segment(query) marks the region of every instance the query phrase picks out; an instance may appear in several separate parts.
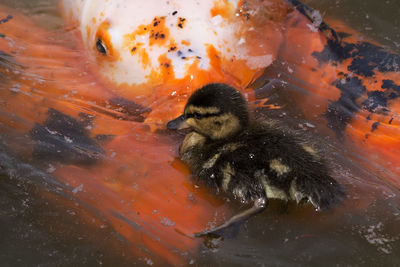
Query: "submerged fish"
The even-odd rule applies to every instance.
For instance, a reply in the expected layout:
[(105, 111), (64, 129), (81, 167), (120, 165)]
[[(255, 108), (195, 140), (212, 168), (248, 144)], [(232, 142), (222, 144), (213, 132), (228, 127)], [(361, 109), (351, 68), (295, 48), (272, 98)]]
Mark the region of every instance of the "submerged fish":
[(380, 175), (398, 188), (400, 188), (400, 56), (375, 42), (367, 39), (341, 22), (335, 21), (323, 21), (319, 13), (297, 1), (293, 0), (294, 5), (299, 9), (301, 13), (289, 15), (287, 29), (285, 36), (286, 42), (280, 55), (287, 65), (281, 73), (290, 83), (298, 85), (307, 90), (307, 95), (298, 96), (298, 104), (309, 120), (323, 120), (325, 125), (334, 132), (337, 138), (349, 147), (355, 147), (354, 151), (360, 155), (364, 166), (368, 167), (370, 161), (378, 164)]
[(78, 28), (85, 48), (94, 62), (93, 68), (103, 82), (124, 98), (135, 99), (139, 103), (154, 108), (146, 122), (162, 122), (166, 115), (158, 113), (165, 111), (156, 100), (173, 96), (173, 103), (164, 100), (162, 106), (168, 106), (168, 112), (172, 117), (181, 111), (184, 101), (176, 103), (176, 98), (190, 94), (194, 90), (210, 82), (223, 82), (239, 88), (244, 88), (259, 74), (276, 59), (280, 45), (283, 40), (283, 25), (286, 15), (291, 10), (289, 5), (277, 0), (265, 2), (235, 0), (231, 1), (215, 0), (193, 1), (178, 0), (162, 2), (158, 0), (142, 1), (108, 1), (104, 0), (86, 1), (61, 0), (64, 18)]
[[(62, 192), (75, 197), (99, 212), (118, 233), (132, 245), (132, 251), (144, 259), (156, 257), (173, 265), (189, 262), (187, 252), (194, 253), (201, 242), (191, 234), (201, 230), (212, 220), (224, 221), (214, 213), (230, 215), (228, 206), (204, 190), (194, 186), (185, 167), (174, 159), (177, 140), (162, 131), (166, 122), (181, 113), (188, 97), (196, 89), (210, 82), (225, 83), (245, 92), (250, 101), (265, 97), (256, 82), (270, 77), (304, 88), (308, 94), (293, 93), (296, 103), (309, 120), (324, 124), (342, 140), (360, 150), (362, 156), (382, 166), (389, 175), (385, 178), (400, 187), (399, 132), (399, 71), (400, 61), (399, 56), (382, 48), (379, 44), (361, 39), (361, 35), (335, 21), (327, 23), (312, 10), (297, 1), (272, 0), (268, 1), (233, 1), (221, 0), (183, 1), (61, 0), (61, 9), (68, 29), (73, 29), (71, 34), (52, 32), (35, 25), (31, 19), (5, 7), (0, 9), (0, 76), (2, 80), (0, 99), (1, 142), (23, 162), (27, 162), (50, 174), (53, 179), (64, 185)], [(56, 192), (48, 198), (58, 198)]]

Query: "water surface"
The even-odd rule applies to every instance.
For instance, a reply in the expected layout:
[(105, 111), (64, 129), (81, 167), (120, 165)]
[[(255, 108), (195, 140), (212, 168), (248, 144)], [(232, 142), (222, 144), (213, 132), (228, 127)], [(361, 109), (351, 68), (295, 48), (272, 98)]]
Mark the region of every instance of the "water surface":
[[(221, 238), (205, 239), (198, 250), (189, 252), (184, 256), (187, 263), (202, 266), (267, 266), (310, 265), (391, 266), (400, 265), (400, 196), (399, 191), (382, 180), (377, 173), (368, 170), (334, 138), (326, 136), (318, 125), (310, 127), (310, 122), (306, 121), (294, 106), (284, 104), (291, 103), (290, 91), (299, 89), (290, 86), (273, 92), (275, 101), (285, 107), (276, 111), (260, 110), (259, 112), (279, 119), (296, 129), (308, 132), (327, 156), (337, 179), (346, 186), (349, 196), (345, 203), (331, 211), (318, 213), (308, 206), (300, 207), (290, 204), (286, 207), (279, 202), (272, 201), (267, 211), (252, 218), (242, 226)], [(7, 142), (19, 142), (23, 147), (28, 138), (18, 135), (15, 129), (16, 135), (10, 134), (0, 136), (0, 234), (0, 260), (3, 266), (104, 266), (152, 265), (158, 255), (151, 254), (154, 258), (140, 258), (133, 255), (124, 238), (108, 223), (103, 214), (81, 199), (63, 195), (61, 188), (66, 187), (51, 176), (52, 170), (46, 162), (30, 162), (8, 147)], [(400, 53), (400, 20), (398, 14), (400, 2), (391, 0), (381, 2), (356, 0), (320, 1), (309, 0), (305, 3), (318, 9), (324, 17), (342, 20), (352, 27), (396, 52)], [(58, 36), (68, 35), (58, 12), (57, 0), (27, 1), (1, 0), (0, 4), (17, 9), (34, 19), (41, 28)], [(243, 207), (236, 203), (225, 204), (235, 210)], [(85, 216), (101, 223), (90, 224)], [(179, 137), (173, 136), (171, 140), (178, 143)], [(10, 89), (0, 83), (0, 90)]]

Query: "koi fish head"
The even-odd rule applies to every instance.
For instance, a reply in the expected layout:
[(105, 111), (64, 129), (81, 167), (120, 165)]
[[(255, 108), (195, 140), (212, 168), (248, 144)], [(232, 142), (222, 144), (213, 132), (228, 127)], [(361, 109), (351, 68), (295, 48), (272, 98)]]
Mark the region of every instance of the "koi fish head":
[[(145, 1), (99, 0), (61, 0), (65, 18), (78, 24), (85, 48), (94, 60), (97, 73), (117, 92), (125, 97), (132, 97), (155, 94), (154, 88), (173, 86), (174, 90), (168, 88), (168, 94), (180, 87), (186, 95), (193, 90), (209, 82), (225, 82), (241, 89), (250, 82), (256, 74), (272, 63), (276, 55), (281, 40), (279, 27), (270, 27), (276, 20), (265, 21), (265, 12), (258, 2), (257, 8), (251, 10), (251, 1), (229, 0), (205, 0), (199, 1), (177, 0), (169, 1), (149, 0)], [(267, 1), (263, 8), (270, 8), (274, 1)], [(263, 22), (257, 21), (257, 17), (263, 17)], [(267, 26), (272, 28), (266, 30)]]

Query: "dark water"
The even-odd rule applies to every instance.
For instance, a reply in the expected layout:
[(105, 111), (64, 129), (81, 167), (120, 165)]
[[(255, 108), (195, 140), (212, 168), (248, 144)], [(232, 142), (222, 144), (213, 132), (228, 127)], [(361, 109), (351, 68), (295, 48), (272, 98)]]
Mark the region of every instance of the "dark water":
[(318, 9), (324, 17), (336, 18), (342, 21), (364, 35), (386, 45), (398, 53), (400, 50), (400, 19), (399, 15), (400, 1), (398, 0), (371, 1), (353, 0), (337, 0), (333, 1), (327, 0), (318, 1), (310, 0), (304, 1), (314, 8)]
[[(378, 176), (359, 166), (352, 156), (333, 140), (320, 135), (318, 128), (307, 130), (327, 153), (336, 176), (347, 188), (349, 196), (345, 204), (331, 211), (317, 214), (311, 207), (298, 208), (290, 204), (287, 208), (278, 202), (272, 202), (267, 211), (252, 218), (239, 229), (223, 238), (205, 240), (199, 252), (190, 256), (189, 264), (200, 266), (317, 266), (321, 265), (334, 266), (400, 266), (400, 192), (381, 180)], [(115, 231), (105, 223), (104, 227), (94, 228), (82, 219), (90, 208), (77, 200), (61, 193), (62, 184), (58, 184), (50, 175), (34, 165), (24, 163), (5, 146), (0, 146), (0, 266), (129, 266), (134, 264), (143, 265), (147, 263), (133, 258), (121, 239)], [(323, 0), (305, 2), (318, 9), (324, 17), (330, 17), (342, 20), (355, 29), (383, 44), (400, 54), (400, 1)], [(56, 31), (62, 30), (62, 22), (58, 14), (57, 1), (53, 0), (44, 1), (2, 1), (0, 3), (18, 9), (35, 18), (42, 27)], [(268, 114), (282, 119), (293, 125), (305, 125), (306, 122), (296, 109), (287, 108)], [(284, 103), (289, 101), (290, 90), (297, 90), (289, 87), (275, 93), (276, 102)], [(42, 196), (50, 194), (55, 201), (49, 202), (48, 198)], [(8, 136), (0, 136), (1, 144)]]

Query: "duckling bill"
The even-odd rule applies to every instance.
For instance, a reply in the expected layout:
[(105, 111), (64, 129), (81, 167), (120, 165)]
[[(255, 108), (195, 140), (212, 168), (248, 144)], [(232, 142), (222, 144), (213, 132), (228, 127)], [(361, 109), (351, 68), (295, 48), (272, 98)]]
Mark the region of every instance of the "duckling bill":
[(299, 202), (306, 199), (318, 210), (330, 208), (334, 204), (339, 202), (345, 195), (344, 189), (338, 182), (331, 177), (327, 166), (316, 150), (300, 137), (270, 123), (250, 120), (247, 103), (239, 91), (225, 84), (209, 84), (195, 91), (186, 104), (183, 115), (168, 123), (167, 129), (179, 129), (185, 127), (189, 127), (193, 130), (186, 135), (179, 149), (179, 158), (186, 163), (197, 177), (208, 186), (218, 191), (222, 190), (244, 203), (253, 203), (253, 207), (236, 215), (218, 227), (196, 234), (200, 236), (215, 233), (220, 230), (240, 221), (244, 220), (265, 209), (269, 197), (286, 201), (293, 200)]

